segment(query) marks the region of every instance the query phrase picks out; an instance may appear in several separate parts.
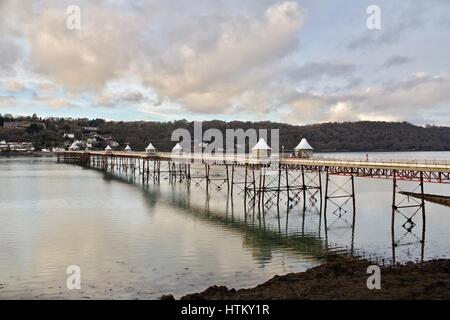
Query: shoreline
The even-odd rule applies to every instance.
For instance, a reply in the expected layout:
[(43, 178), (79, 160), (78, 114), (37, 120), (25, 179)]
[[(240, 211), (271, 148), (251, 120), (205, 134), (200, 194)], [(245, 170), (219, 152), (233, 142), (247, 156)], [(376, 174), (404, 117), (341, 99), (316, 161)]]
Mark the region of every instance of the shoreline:
[(51, 152), (7, 152), (0, 152), (0, 157), (55, 157), (57, 153)]
[[(376, 299), (391, 300), (395, 299), (412, 300), (435, 299), (450, 299), (450, 259), (441, 259), (415, 263), (398, 264), (393, 266), (380, 266), (381, 272), (381, 290), (368, 290), (367, 285), (367, 280), (373, 273), (367, 273), (367, 269), (372, 263), (352, 257), (340, 256), (332, 256), (323, 264), (300, 273), (292, 273), (275, 277), (253, 288), (236, 290), (221, 286), (212, 286), (201, 292), (185, 295), (179, 300), (342, 300), (371, 300)], [(161, 300), (174, 300), (172, 295), (161, 296)]]

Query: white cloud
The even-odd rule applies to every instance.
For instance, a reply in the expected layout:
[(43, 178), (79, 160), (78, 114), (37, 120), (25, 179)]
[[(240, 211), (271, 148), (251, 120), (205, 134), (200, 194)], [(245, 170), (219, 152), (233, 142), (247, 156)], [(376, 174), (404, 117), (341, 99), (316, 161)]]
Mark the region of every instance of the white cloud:
[[(66, 8), (74, 2), (67, 0), (42, 0), (31, 3), (24, 0), (2, 0), (0, 6), (0, 60), (0, 96), (14, 98), (16, 106), (44, 104), (52, 108), (67, 108), (79, 105), (94, 108), (127, 108), (155, 115), (168, 115), (174, 118), (203, 117), (265, 119), (298, 123), (368, 119), (394, 119), (420, 122), (429, 121), (421, 114), (427, 110), (431, 116), (442, 118), (450, 104), (449, 75), (441, 71), (448, 70), (448, 45), (429, 36), (446, 34), (441, 30), (420, 28), (418, 23), (443, 10), (444, 2), (434, 2), (429, 11), (421, 5), (418, 9), (409, 1), (393, 6), (399, 14), (385, 16), (386, 28), (381, 34), (370, 35), (355, 27), (354, 21), (359, 19), (351, 1), (343, 1), (340, 5), (349, 10), (333, 10), (339, 4), (330, 4), (329, 12), (315, 2), (304, 2), (267, 0), (220, 0), (166, 1), (156, 0), (128, 2), (124, 0), (76, 1), (81, 9), (81, 30), (75, 31), (66, 29)], [(425, 50), (413, 41), (439, 41), (431, 50)], [(346, 28), (337, 30), (334, 23), (323, 25), (327, 13)], [(353, 41), (353, 48), (362, 50), (347, 50), (347, 45)], [(415, 30), (417, 37), (408, 36), (410, 30)], [(416, 47), (412, 51), (405, 43)]]

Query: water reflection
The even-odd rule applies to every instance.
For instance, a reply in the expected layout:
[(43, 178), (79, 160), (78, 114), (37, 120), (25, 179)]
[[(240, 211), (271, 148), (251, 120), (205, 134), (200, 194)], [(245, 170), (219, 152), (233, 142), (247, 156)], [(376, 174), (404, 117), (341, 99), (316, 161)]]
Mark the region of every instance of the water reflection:
[[(12, 161), (0, 162), (0, 205), (7, 209), (0, 213), (0, 282), (8, 284), (0, 293), (0, 297), (61, 297), (59, 286), (65, 282), (64, 270), (75, 258), (87, 271), (85, 281), (96, 288), (87, 287), (83, 293), (61, 293), (65, 297), (126, 297), (155, 298), (169, 292), (178, 295), (198, 291), (215, 284), (238, 288), (257, 285), (277, 274), (300, 271), (320, 263), (322, 257), (330, 252), (344, 252), (381, 261), (391, 259), (398, 261), (444, 257), (449, 253), (448, 230), (450, 223), (448, 208), (427, 203), (427, 241), (425, 247), (425, 225), (421, 221), (421, 211), (414, 215), (411, 224), (399, 213), (395, 215), (393, 235), (391, 234), (392, 202), (392, 182), (358, 179), (354, 182), (355, 197), (339, 199), (346, 203), (339, 208), (338, 198), (333, 200), (338, 206), (329, 201), (325, 209), (325, 200), (320, 189), (299, 189), (276, 193), (269, 190), (263, 194), (247, 193), (240, 184), (229, 187), (218, 180), (212, 180), (208, 189), (204, 181), (189, 184), (164, 178), (147, 184), (142, 182), (138, 175), (130, 174), (95, 172), (75, 166), (16, 159)], [(352, 189), (347, 177), (331, 177), (336, 185)], [(316, 177), (308, 174), (304, 177), (309, 185), (325, 180), (326, 176)], [(415, 184), (400, 182), (401, 190), (415, 190)], [(444, 193), (437, 188), (444, 186), (426, 185), (428, 192)], [(238, 170), (234, 173), (236, 182), (243, 173)], [(37, 288), (34, 293), (24, 292), (24, 288)], [(404, 205), (412, 204), (413, 199), (405, 199)]]
[[(331, 251), (364, 257), (371, 260), (395, 263), (397, 260), (398, 248), (404, 249), (401, 255), (411, 260), (415, 259), (415, 252), (418, 247), (420, 260), (424, 260), (425, 252), (425, 203), (419, 202), (401, 207), (402, 202), (415, 202), (407, 196), (397, 205), (394, 200), (391, 227), (391, 257), (381, 256), (376, 253), (368, 252), (362, 248), (355, 248), (355, 235), (357, 214), (356, 205), (357, 194), (354, 177), (331, 177), (327, 174), (290, 172), (287, 175), (292, 185), (301, 179), (306, 188), (295, 188), (274, 192), (278, 177), (265, 176), (255, 170), (248, 173), (233, 168), (232, 176), (236, 177), (253, 176), (254, 186), (264, 178), (263, 185), (267, 187), (262, 190), (239, 187), (239, 183), (231, 187), (220, 168), (214, 168), (210, 174), (212, 178), (206, 179), (201, 173), (202, 168), (194, 168), (192, 182), (168, 178), (171, 194), (168, 200), (179, 207), (197, 212), (204, 212), (205, 217), (223, 225), (232, 225), (246, 232), (250, 230), (257, 231), (259, 237), (267, 237), (271, 241), (263, 244), (269, 248), (275, 234), (279, 239), (285, 239), (290, 244), (303, 241), (309, 244), (311, 239), (316, 240), (321, 250), (314, 249), (310, 250), (301, 244), (290, 248), (295, 249), (302, 248), (301, 254), (316, 252), (319, 257)], [(135, 176), (104, 173), (110, 179), (115, 179), (129, 183), (138, 183)], [(422, 232), (418, 234), (414, 218), (420, 210), (422, 218)], [(407, 219), (398, 226), (395, 218), (399, 214)], [(399, 182), (395, 182), (394, 194), (404, 190), (398, 188)], [(224, 205), (225, 211), (219, 206), (211, 207), (211, 202)], [(325, 196), (322, 191), (322, 178), (325, 182)], [(152, 189), (151, 185), (144, 185), (144, 190)], [(157, 199), (153, 193), (150, 196), (156, 204)], [(160, 198), (164, 198), (164, 193), (158, 189)], [(405, 212), (410, 208), (414, 209), (411, 215)], [(203, 192), (203, 203), (198, 199)], [(418, 186), (423, 190), (423, 183)], [(258, 251), (266, 251), (259, 247)], [(160, 189), (159, 180), (156, 184)], [(417, 187), (411, 191), (417, 191)]]
[[(308, 208), (302, 211), (303, 213), (291, 221), (293, 224), (300, 221), (302, 227), (300, 232), (293, 232), (293, 227), (289, 228), (289, 210), (283, 218), (278, 205), (276, 208), (277, 215), (268, 217), (268, 212), (259, 211), (257, 206), (248, 207), (244, 205), (242, 212), (236, 212), (235, 207), (241, 207), (235, 203), (242, 203), (242, 194), (239, 200), (231, 196), (231, 191), (225, 189), (214, 192), (198, 184), (195, 191), (196, 197), (191, 197), (192, 187), (176, 184), (168, 184), (171, 191), (169, 194), (160, 191), (161, 185), (156, 188), (152, 185), (136, 186), (143, 192), (147, 199), (151, 199), (152, 202), (167, 201), (176, 206), (183, 209), (201, 219), (237, 231), (243, 235), (243, 242), (244, 246), (251, 248), (255, 257), (262, 261), (270, 261), (273, 250), (277, 250), (281, 247), (299, 255), (305, 254), (319, 258), (323, 257), (326, 252), (326, 243), (320, 238), (318, 229), (306, 232), (306, 216), (313, 216), (320, 220), (320, 212), (313, 208)], [(118, 181), (135, 185), (137, 181), (132, 177), (114, 175), (110, 173), (103, 173), (105, 179)], [(204, 199), (200, 201), (199, 190), (204, 194)], [(281, 228), (284, 223), (285, 229)], [(211, 205), (215, 201), (215, 205)]]

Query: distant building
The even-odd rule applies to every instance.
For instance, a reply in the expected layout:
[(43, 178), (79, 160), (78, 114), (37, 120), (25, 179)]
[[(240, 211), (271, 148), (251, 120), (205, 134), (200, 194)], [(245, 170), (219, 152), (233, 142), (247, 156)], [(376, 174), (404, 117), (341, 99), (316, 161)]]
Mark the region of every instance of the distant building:
[(69, 146), (69, 150), (71, 151), (75, 151), (82, 150), (86, 148), (86, 143), (84, 141), (76, 140)]
[(252, 154), (254, 158), (261, 159), (265, 159), (270, 158), (271, 154), (271, 149), (270, 147), (263, 138), (260, 138), (260, 139), (256, 145), (252, 148)]
[(21, 121), (11, 122), (5, 121), (3, 125), (4, 128), (13, 129), (17, 129), (17, 130), (21, 129), (25, 129), (29, 127), (31, 124), (30, 122), (26, 121)]
[(7, 151), (9, 148), (7, 142), (5, 140), (1, 140), (0, 143), (0, 152), (5, 151)]
[(74, 143), (71, 145), (70, 145), (68, 149), (70, 150), (68, 151), (78, 151), (81, 149)]
[(124, 150), (126, 152), (131, 152), (132, 151), (131, 147), (127, 144)]
[(75, 134), (73, 133), (64, 133), (63, 135), (63, 139), (64, 138), (74, 139), (75, 138)]
[(98, 130), (98, 128), (96, 127), (92, 127), (88, 126), (90, 127), (83, 127), (83, 130), (87, 132), (97, 132)]
[(35, 150), (34, 145), (30, 142), (7, 142), (3, 140), (1, 141), (0, 142), (0, 152), (6, 152), (10, 151), (15, 152), (31, 152)]
[(120, 145), (117, 141), (113, 140), (108, 140), (107, 143), (108, 143), (110, 147), (115, 148), (119, 147)]
[(108, 145), (105, 149), (105, 153), (111, 153), (112, 152), (112, 148)]
[(299, 144), (295, 147), (294, 152), (295, 157), (302, 158), (310, 158), (313, 156), (313, 152), (314, 150), (312, 147), (304, 137)]

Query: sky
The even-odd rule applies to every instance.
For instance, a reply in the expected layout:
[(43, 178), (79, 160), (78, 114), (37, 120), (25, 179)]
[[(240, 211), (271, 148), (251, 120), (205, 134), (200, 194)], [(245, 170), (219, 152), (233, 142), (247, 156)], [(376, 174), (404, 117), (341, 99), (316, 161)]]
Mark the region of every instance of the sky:
[[(104, 0), (95, 1), (57, 0), (0, 0), (0, 114), (51, 116), (131, 121), (208, 120), (276, 121), (300, 125), (333, 121), (406, 121), (416, 124), (450, 125), (450, 0), (372, 0), (368, 1), (332, 0), (277, 1), (273, 0), (150, 0), (146, 1)], [(380, 30), (367, 28), (367, 20), (374, 16), (366, 10), (372, 4), (380, 9)]]

